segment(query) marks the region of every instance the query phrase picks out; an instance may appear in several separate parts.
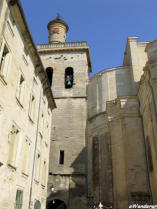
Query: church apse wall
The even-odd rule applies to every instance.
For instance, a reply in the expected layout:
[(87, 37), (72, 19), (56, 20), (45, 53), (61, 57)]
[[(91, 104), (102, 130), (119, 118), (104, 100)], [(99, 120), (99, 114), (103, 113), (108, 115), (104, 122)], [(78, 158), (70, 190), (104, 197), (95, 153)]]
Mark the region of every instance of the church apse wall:
[[(140, 112), (140, 107), (137, 95), (139, 87), (139, 81), (143, 72), (143, 68), (147, 60), (147, 55), (145, 51), (146, 43), (138, 43), (137, 39), (129, 37), (127, 43), (126, 52), (124, 58), (123, 66), (121, 67), (104, 70), (94, 76), (90, 80), (88, 88), (88, 116), (89, 152), (89, 185), (92, 196), (93, 194), (95, 205), (100, 201), (107, 205), (113, 205), (114, 208), (122, 209), (128, 208), (129, 204), (137, 202), (140, 203), (151, 202), (151, 196), (148, 177), (145, 150), (143, 122)], [(94, 150), (97, 154), (97, 157), (94, 157)], [(93, 179), (93, 173), (96, 179)]]

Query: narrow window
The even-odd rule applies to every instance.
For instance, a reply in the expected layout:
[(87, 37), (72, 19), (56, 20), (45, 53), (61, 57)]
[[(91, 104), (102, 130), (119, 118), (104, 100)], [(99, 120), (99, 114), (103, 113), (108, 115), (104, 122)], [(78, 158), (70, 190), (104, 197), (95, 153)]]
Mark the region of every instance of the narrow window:
[(99, 139), (99, 135), (98, 137), (97, 135), (93, 137), (93, 146), (92, 155), (93, 153), (92, 159), (92, 163), (93, 177), (92, 175), (93, 181), (93, 186), (95, 187), (99, 185), (100, 173), (99, 168), (100, 164), (99, 163), (100, 150)]
[(12, 28), (9, 22), (10, 21), (7, 21), (7, 25), (12, 37), (14, 37), (14, 33)]
[(47, 168), (46, 161), (43, 161), (43, 165), (42, 174), (42, 181), (41, 183), (44, 187), (46, 184), (46, 174)]
[(26, 138), (24, 142), (23, 157), (22, 172), (27, 175), (29, 174), (29, 164), (30, 150), (30, 145), (31, 145), (29, 140), (27, 139)]
[(65, 74), (65, 88), (72, 88), (73, 86), (73, 68), (69, 67), (67, 69), (66, 67)]
[(23, 105), (24, 93), (25, 81), (23, 76), (21, 73), (18, 83), (16, 96), (17, 98), (21, 105), (22, 103)]
[(29, 115), (32, 121), (34, 121), (35, 117), (35, 108), (36, 102), (35, 101), (35, 97), (31, 94), (29, 108)]
[(35, 180), (38, 181), (39, 181), (40, 173), (40, 154), (38, 153), (36, 157), (36, 161), (35, 172)]
[(59, 162), (60, 164), (64, 164), (64, 151), (61, 150), (60, 153), (60, 158)]
[(46, 71), (47, 75), (50, 85), (51, 86), (52, 85), (53, 73), (53, 68), (49, 67), (45, 69), (47, 70)]
[(44, 127), (44, 113), (42, 111), (40, 118), (40, 133), (43, 137)]
[(8, 77), (7, 76), (10, 63), (11, 59), (11, 55), (7, 46), (3, 41), (0, 52), (0, 75), (4, 78)]
[(49, 130), (49, 125), (47, 121), (46, 126), (46, 140), (45, 138), (46, 144), (48, 144), (50, 136), (49, 133), (50, 133)]
[(21, 190), (17, 190), (16, 197), (15, 209), (22, 209), (23, 197), (23, 191)]
[(19, 132), (15, 126), (13, 124), (11, 131), (9, 135), (9, 144), (10, 142), (9, 147), (9, 153), (8, 164), (13, 166), (16, 167), (17, 153), (19, 141)]

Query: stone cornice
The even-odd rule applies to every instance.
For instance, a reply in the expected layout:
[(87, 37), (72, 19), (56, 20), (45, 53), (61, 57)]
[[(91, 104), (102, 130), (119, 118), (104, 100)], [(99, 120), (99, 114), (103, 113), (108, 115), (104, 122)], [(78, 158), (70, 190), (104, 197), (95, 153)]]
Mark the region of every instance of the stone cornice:
[(116, 114), (115, 115), (111, 117), (110, 115), (108, 118), (108, 122), (111, 122), (115, 120), (122, 119), (127, 118), (125, 117), (132, 118), (137, 118), (138, 116), (138, 118), (142, 116), (139, 114), (135, 114), (129, 113), (131, 114), (125, 113), (118, 113)]
[[(62, 45), (61, 43), (57, 45), (59, 46), (57, 47), (53, 47), (53, 44), (52, 47), (48, 44), (43, 45), (41, 44), (42, 45), (37, 45), (37, 49), (39, 54), (42, 54), (56, 52), (64, 52), (69, 51), (67, 52), (71, 51), (74, 52), (74, 51), (78, 52), (76, 51), (82, 51), (86, 52), (87, 56), (89, 71), (90, 72), (92, 72), (92, 67), (90, 54), (89, 47), (87, 46), (70, 46), (69, 47), (65, 45), (68, 45), (68, 42), (64, 44), (63, 42), (63, 46), (63, 47), (59, 45)], [(76, 42), (77, 45), (77, 43), (81, 43), (79, 44), (81, 45), (82, 42)], [(75, 42), (72, 42), (74, 45), (75, 43)]]
[(88, 121), (91, 121), (97, 117), (101, 115), (107, 115), (105, 110), (104, 112), (103, 110), (103, 112), (98, 113), (88, 118)]
[(124, 69), (124, 70), (129, 69), (129, 66), (118, 66), (120, 67), (115, 67), (107, 69), (105, 69), (96, 74), (91, 78), (90, 77), (90, 81), (91, 81), (96, 78), (100, 77), (104, 74), (109, 72), (116, 71)]

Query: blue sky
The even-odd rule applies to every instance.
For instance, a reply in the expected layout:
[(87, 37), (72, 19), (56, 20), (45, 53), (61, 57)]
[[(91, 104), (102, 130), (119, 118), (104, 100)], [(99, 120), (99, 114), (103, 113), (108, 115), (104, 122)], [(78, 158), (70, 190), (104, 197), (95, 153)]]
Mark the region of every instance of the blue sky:
[(47, 23), (56, 17), (57, 12), (60, 12), (61, 16), (68, 24), (70, 29), (67, 34), (67, 41), (82, 41), (86, 40), (90, 48), (93, 70), (93, 74), (105, 69), (122, 65), (124, 52), (127, 38), (129, 36), (138, 36), (140, 41), (151, 41), (157, 38), (157, 14), (156, 10), (157, 6), (157, 0), (43, 0), (21, 0), (27, 21), (34, 40), (36, 44), (41, 43), (47, 43), (48, 41)]

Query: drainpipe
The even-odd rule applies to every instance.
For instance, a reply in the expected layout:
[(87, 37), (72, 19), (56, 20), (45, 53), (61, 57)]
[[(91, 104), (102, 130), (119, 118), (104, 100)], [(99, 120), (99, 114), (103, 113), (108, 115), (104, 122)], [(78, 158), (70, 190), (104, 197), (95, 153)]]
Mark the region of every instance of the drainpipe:
[(87, 83), (86, 94), (86, 127), (85, 136), (86, 150), (86, 156), (85, 167), (86, 171), (85, 169), (86, 177), (86, 194), (88, 198), (89, 194), (88, 188), (89, 190), (88, 185), (88, 96), (87, 98), (88, 93), (87, 95), (88, 89), (88, 85)]
[(33, 185), (34, 173), (35, 167), (36, 155), (37, 149), (38, 139), (39, 127), (40, 113), (41, 107), (41, 103), (43, 92), (43, 86), (42, 88), (44, 81), (45, 83), (45, 79), (41, 84), (40, 94), (39, 103), (38, 111), (37, 126), (36, 132), (35, 147), (34, 151), (33, 164), (32, 172), (31, 181), (30, 191), (29, 204), (29, 209), (31, 209), (31, 203), (32, 195)]

